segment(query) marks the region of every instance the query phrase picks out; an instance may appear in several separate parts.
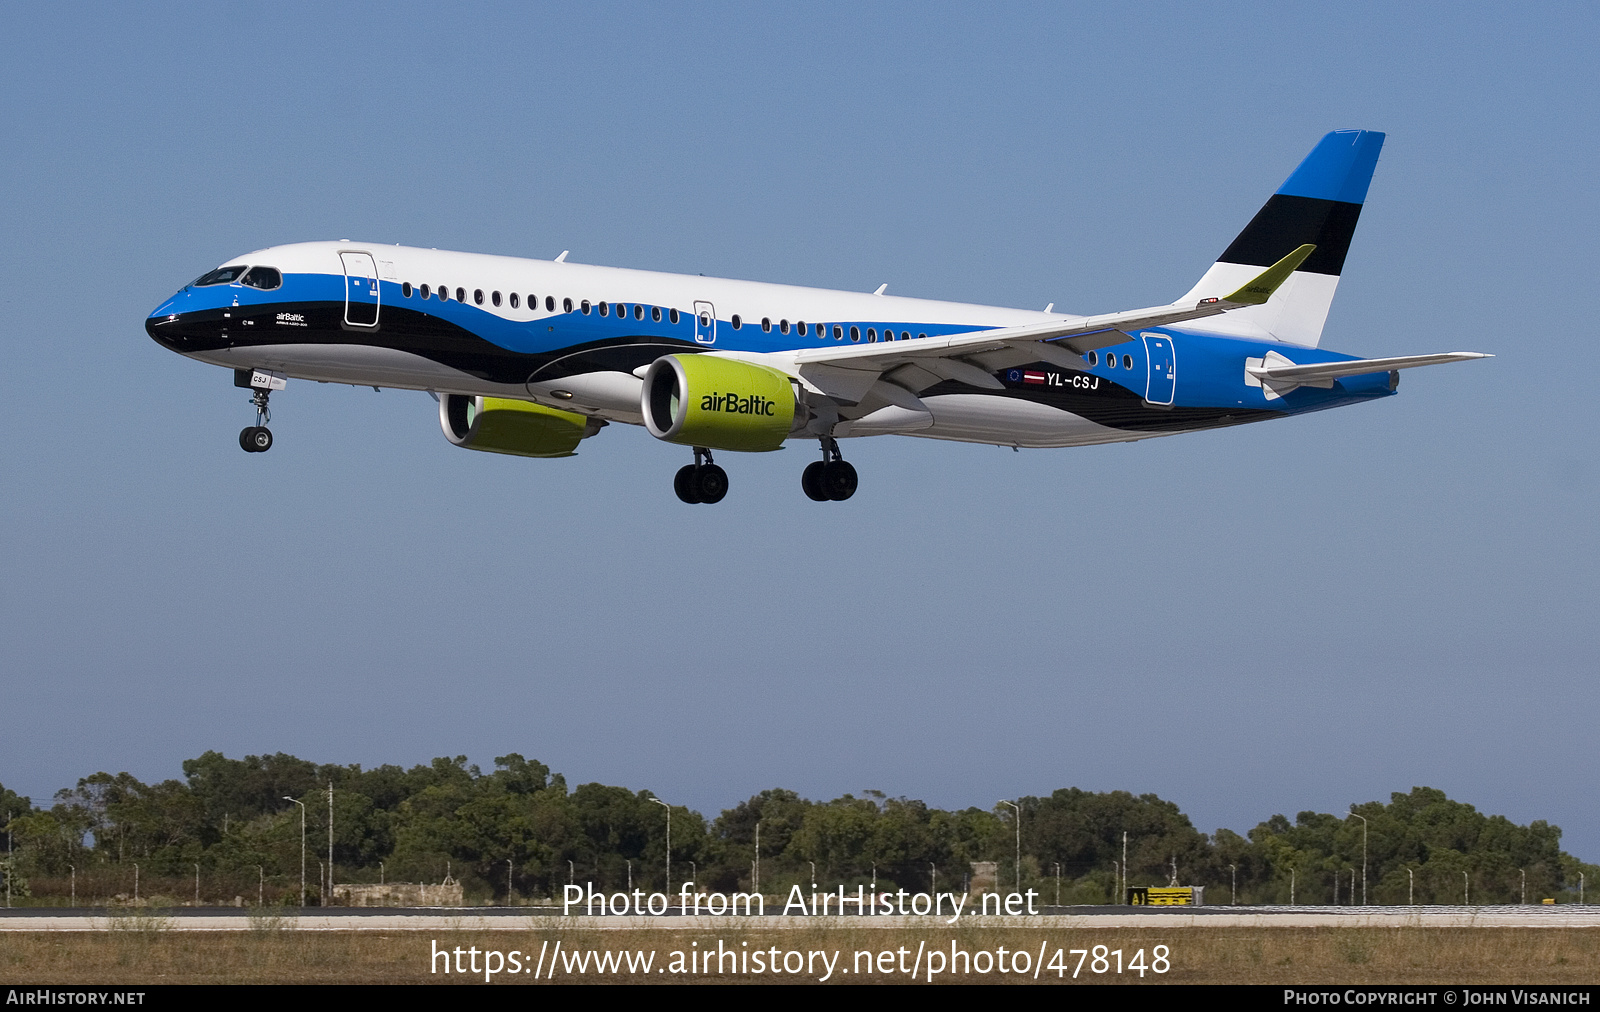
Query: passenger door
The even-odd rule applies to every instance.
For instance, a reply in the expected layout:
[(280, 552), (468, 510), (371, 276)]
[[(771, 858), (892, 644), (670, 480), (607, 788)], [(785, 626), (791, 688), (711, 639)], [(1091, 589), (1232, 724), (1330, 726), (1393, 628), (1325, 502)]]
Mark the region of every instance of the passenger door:
[(1159, 333), (1147, 332), (1141, 334), (1147, 358), (1147, 389), (1144, 400), (1153, 405), (1172, 406), (1175, 395), (1175, 351), (1170, 337)]
[(374, 259), (370, 253), (341, 251), (340, 255), (346, 279), (345, 290), (345, 323), (352, 326), (365, 327), (376, 327), (379, 321), (380, 300), (378, 275)]

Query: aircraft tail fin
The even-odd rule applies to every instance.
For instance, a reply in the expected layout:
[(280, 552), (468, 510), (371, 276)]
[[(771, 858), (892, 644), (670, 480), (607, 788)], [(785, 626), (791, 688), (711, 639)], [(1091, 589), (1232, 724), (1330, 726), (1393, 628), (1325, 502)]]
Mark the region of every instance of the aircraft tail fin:
[(1250, 306), (1190, 324), (1186, 328), (1234, 336), (1262, 338), (1311, 347), (1317, 346), (1385, 136), (1377, 131), (1346, 130), (1327, 133), (1181, 302), (1224, 297), (1304, 244), (1317, 247), (1265, 304)]

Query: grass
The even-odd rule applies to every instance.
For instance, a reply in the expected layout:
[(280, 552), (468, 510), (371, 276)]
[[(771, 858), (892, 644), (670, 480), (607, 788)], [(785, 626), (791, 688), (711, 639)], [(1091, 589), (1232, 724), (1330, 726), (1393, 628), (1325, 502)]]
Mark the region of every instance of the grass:
[[(1585, 984), (1600, 979), (1600, 929), (1430, 928), (1188, 928), (1178, 931), (1131, 929), (1041, 930), (984, 926), (935, 929), (877, 929), (825, 924), (785, 931), (743, 929), (735, 924), (720, 932), (673, 930), (583, 930), (548, 919), (530, 919), (528, 930), (479, 932), (301, 931), (292, 918), (264, 916), (246, 932), (175, 931), (169, 919), (135, 913), (109, 919), (107, 930), (97, 932), (0, 932), (0, 984), (309, 983), (483, 983), (483, 975), (430, 973), (430, 949), (519, 950), (531, 964), (543, 945), (570, 953), (590, 949), (655, 950), (657, 969), (667, 964), (672, 952), (724, 948), (843, 951), (839, 967), (850, 969), (855, 951), (907, 950), (907, 964), (920, 943), (948, 954), (952, 943), (970, 953), (1001, 948), (1037, 955), (1042, 940), (1048, 951), (1105, 945), (1131, 961), (1134, 951), (1164, 944), (1170, 948), (1171, 969), (1161, 976), (1147, 971), (1142, 982), (1281, 984)], [(570, 982), (790, 982), (816, 979), (815, 974), (611, 973), (559, 978)], [(940, 981), (994, 982), (1034, 980), (1030, 974), (942, 973)], [(909, 982), (904, 974), (836, 974), (833, 982)], [(1094, 974), (1085, 959), (1079, 981), (1141, 983), (1138, 974)], [(495, 983), (535, 983), (532, 974), (502, 973)], [(1078, 956), (1067, 956), (1067, 983)], [(1056, 982), (1055, 973), (1047, 969), (1039, 980)]]

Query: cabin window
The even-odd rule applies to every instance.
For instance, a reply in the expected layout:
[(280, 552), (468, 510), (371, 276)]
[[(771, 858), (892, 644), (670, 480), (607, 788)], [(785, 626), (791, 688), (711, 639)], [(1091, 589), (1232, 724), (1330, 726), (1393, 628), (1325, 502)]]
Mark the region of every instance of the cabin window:
[(907, 331), (902, 331), (900, 335), (900, 340), (906, 340), (910, 339), (910, 333)]
[(786, 318), (779, 321), (779, 332), (786, 335), (789, 333), (790, 325)]
[(1123, 355), (1122, 359), (1123, 363), (1123, 368), (1129, 370), (1133, 369), (1133, 361), (1130, 355)]
[(509, 304), (511, 308), (516, 309), (520, 307), (520, 299), (518, 293), (513, 292), (508, 295)]
[(853, 342), (859, 342), (861, 337), (858, 326), (852, 325), (850, 328), (850, 337)]
[(482, 305), (484, 301), (484, 292), (480, 289), (478, 290), (474, 290), (474, 302), (478, 305)]
[(874, 328), (868, 328), (867, 333), (867, 339), (868, 343), (875, 343), (876, 339), (876, 332)]
[(587, 315), (591, 312), (591, 303), (587, 300), (582, 300), (580, 306), (582, 314)]
[(491, 295), (491, 301), (493, 306), (498, 307), (502, 304), (502, 297), (500, 291), (493, 291)]
[(419, 290), (419, 295), (421, 299), (426, 300), (430, 298), (430, 286), (424, 283)]
[(652, 322), (660, 322), (661, 318), (661, 311), (660, 307), (652, 307), (651, 312)]
[(1113, 354), (1108, 354), (1106, 357), (1106, 367), (1110, 369), (1115, 369), (1117, 364), (1116, 356)]
[(634, 307), (634, 316), (636, 320), (642, 320), (644, 316), (644, 306), (637, 304)]
[(608, 315), (608, 304), (602, 300), (597, 307), (600, 316), (604, 317)]
[(196, 287), (208, 286), (235, 282), (244, 274), (247, 269), (245, 265), (234, 265), (220, 268), (204, 274), (191, 284)]
[(438, 289), (438, 296), (441, 301), (449, 301), (449, 289), (445, 286), (440, 286)]
[(927, 335), (924, 333), (919, 333), (917, 338), (925, 338)]
[(679, 323), (680, 319), (680, 312), (675, 308), (671, 308), (669, 311), (669, 322), (673, 324)]
[(770, 333), (772, 328), (770, 318), (762, 318), (761, 325), (763, 332)]
[(797, 331), (799, 336), (808, 336), (808, 329), (807, 324), (803, 321), (798, 321), (796, 324)]
[(263, 266), (257, 266), (250, 269), (248, 273), (240, 280), (242, 284), (263, 290), (274, 290), (282, 286), (282, 275), (277, 269)]
[(832, 329), (834, 340), (841, 340), (843, 335), (842, 328), (840, 325), (833, 325)]
[(569, 313), (573, 312), (573, 304), (571, 298), (565, 298), (563, 301), (564, 312)]
[(402, 295), (407, 298), (411, 297), (413, 293), (412, 287), (409, 282), (404, 282), (402, 285)]
[(457, 287), (455, 291), (455, 297), (458, 302), (466, 302), (466, 293), (464, 289), (465, 288)]
[(1090, 366), (1093, 367), (1098, 365), (1098, 355), (1097, 351), (1090, 351), (1087, 356), (1087, 361)]
[[(738, 314), (734, 314), (731, 318), (730, 324), (734, 330), (739, 330), (742, 326), (742, 317)], [(702, 326), (709, 326), (709, 320), (702, 314)]]

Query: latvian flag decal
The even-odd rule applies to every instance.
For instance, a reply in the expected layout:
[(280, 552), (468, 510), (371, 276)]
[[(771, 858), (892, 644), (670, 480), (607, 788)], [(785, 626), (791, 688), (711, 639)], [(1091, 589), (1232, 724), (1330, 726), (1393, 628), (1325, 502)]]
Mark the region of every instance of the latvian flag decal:
[(1045, 374), (1041, 372), (1032, 370), (1026, 370), (1023, 374), (1023, 382), (1027, 384), (1036, 384), (1041, 385), (1045, 383)]

